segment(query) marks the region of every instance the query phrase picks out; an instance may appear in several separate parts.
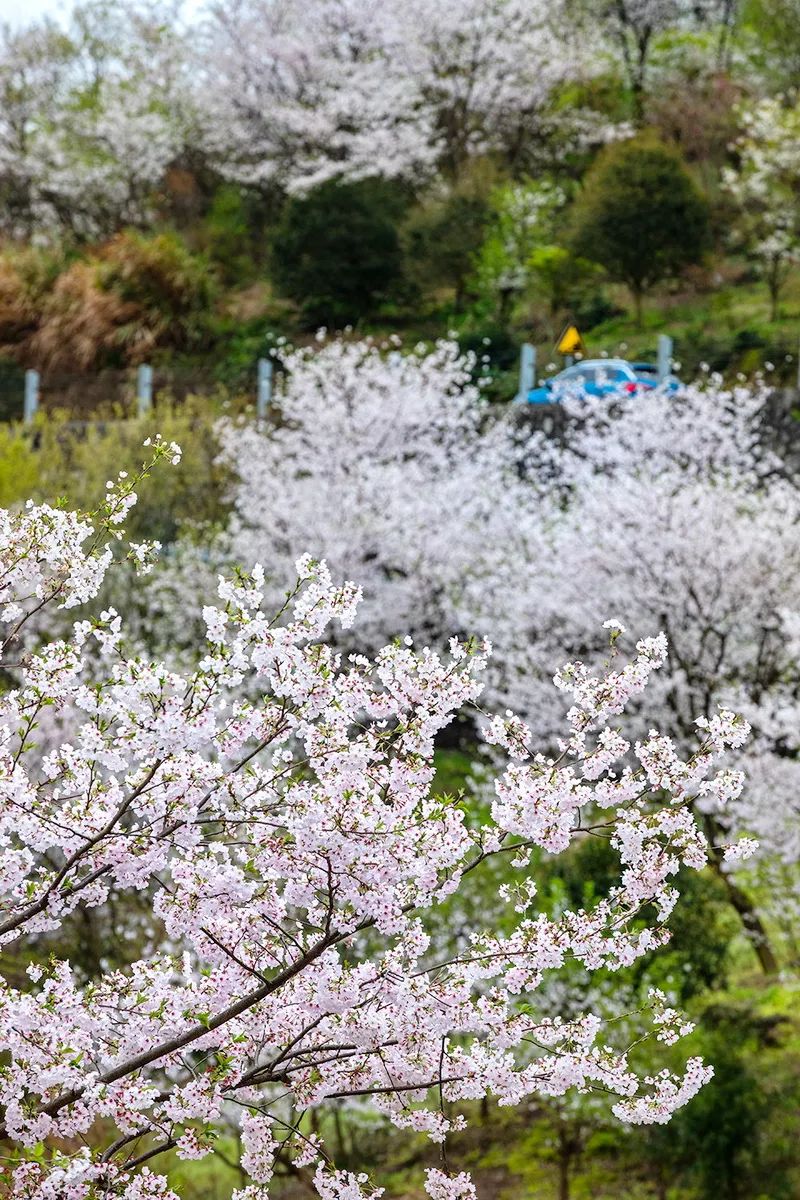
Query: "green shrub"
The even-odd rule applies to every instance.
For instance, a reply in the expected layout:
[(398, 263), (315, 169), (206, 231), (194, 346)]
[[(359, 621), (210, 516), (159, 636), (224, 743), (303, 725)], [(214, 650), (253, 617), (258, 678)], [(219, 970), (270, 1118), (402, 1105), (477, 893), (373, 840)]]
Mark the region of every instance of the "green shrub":
[(272, 249), (273, 274), (277, 286), (299, 305), (304, 324), (311, 329), (321, 325), (335, 330), (377, 315), (383, 305), (403, 292), (403, 262), (397, 223), (405, 203), (397, 187), (377, 178), (350, 183), (329, 180), (303, 197), (290, 198), (275, 232)]
[(222, 184), (214, 193), (209, 210), (199, 231), (199, 242), (225, 283), (238, 285), (257, 278), (267, 254), (264, 233), (267, 217), (257, 194), (234, 184)]
[(129, 419), (110, 418), (81, 428), (58, 416), (41, 418), (37, 427), (37, 449), (31, 453), (36, 475), (17, 487), (14, 499), (20, 500), (30, 495), (52, 503), (63, 497), (72, 508), (93, 509), (104, 495), (106, 479), (115, 477), (119, 469), (135, 470), (144, 459), (143, 441), (158, 432), (167, 440), (179, 442), (183, 452), (180, 465), (155, 471), (139, 493), (139, 499), (125, 525), (133, 539), (156, 539), (167, 545), (181, 533), (189, 534), (223, 522), (226, 512), (226, 497), (230, 482), (229, 471), (218, 462), (219, 449), (214, 430), (216, 413), (208, 400), (192, 399), (172, 411), (165, 405), (144, 417)]
[(655, 141), (634, 140), (611, 146), (602, 153), (588, 173), (572, 214), (572, 248), (576, 254), (601, 264), (611, 278), (627, 285), (633, 296), (637, 319), (640, 324), (643, 297), (651, 286), (700, 261), (709, 240), (709, 211), (707, 202), (676, 153)]
[(39, 456), (33, 447), (31, 435), (18, 425), (4, 425), (0, 426), (0, 507), (5, 508), (24, 501), (36, 491), (39, 474)]
[(475, 257), (482, 245), (490, 215), (488, 200), (475, 189), (455, 191), (443, 197), (437, 197), (414, 209), (403, 230), (403, 239), (410, 278), (424, 291), (445, 288), (452, 291), (456, 310), (463, 308), (468, 278), (473, 273)]
[(594, 261), (576, 255), (566, 248), (556, 245), (543, 245), (534, 250), (530, 256), (528, 264), (536, 292), (545, 297), (551, 317), (566, 309), (574, 310), (591, 287), (597, 284), (600, 269)]

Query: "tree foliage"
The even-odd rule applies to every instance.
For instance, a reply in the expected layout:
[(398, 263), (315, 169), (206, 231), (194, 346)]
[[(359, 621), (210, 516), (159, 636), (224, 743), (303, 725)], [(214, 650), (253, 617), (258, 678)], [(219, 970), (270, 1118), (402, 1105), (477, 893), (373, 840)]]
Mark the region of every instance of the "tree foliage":
[(632, 141), (609, 147), (588, 173), (573, 213), (574, 228), (573, 242), (576, 253), (601, 264), (612, 278), (625, 283), (631, 290), (639, 320), (643, 296), (654, 284), (699, 261), (709, 242), (708, 206), (675, 153), (657, 144)]
[(337, 329), (376, 314), (381, 304), (392, 298), (400, 288), (403, 272), (401, 249), (397, 226), (398, 196), (377, 179), (358, 182), (327, 181), (305, 197), (292, 198), (274, 235), (272, 253), (276, 280), (285, 293), (300, 304), (305, 322), (311, 327), (328, 326)]

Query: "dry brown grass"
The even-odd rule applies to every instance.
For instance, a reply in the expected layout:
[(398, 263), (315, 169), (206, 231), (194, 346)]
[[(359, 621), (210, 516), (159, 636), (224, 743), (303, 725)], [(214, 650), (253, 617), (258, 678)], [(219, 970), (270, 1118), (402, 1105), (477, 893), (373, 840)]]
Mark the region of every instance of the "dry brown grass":
[(8, 251), (0, 255), (0, 348), (27, 365), (47, 370), (80, 371), (135, 365), (149, 359), (157, 348), (186, 349), (199, 339), (213, 308), (214, 288), (203, 261), (192, 256), (178, 238), (167, 234), (150, 237), (126, 231), (56, 272), (32, 272), (18, 253)]

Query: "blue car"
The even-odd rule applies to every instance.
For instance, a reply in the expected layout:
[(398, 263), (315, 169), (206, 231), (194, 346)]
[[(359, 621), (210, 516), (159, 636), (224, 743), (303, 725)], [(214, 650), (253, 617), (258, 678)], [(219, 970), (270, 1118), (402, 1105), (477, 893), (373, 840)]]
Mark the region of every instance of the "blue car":
[(659, 386), (658, 367), (652, 363), (629, 362), (624, 359), (609, 359), (585, 360), (567, 369), (528, 392), (526, 402), (532, 404), (545, 404), (556, 403), (567, 395), (584, 395), (600, 397), (651, 390), (660, 386), (671, 392), (677, 391), (680, 385), (676, 377), (671, 375)]

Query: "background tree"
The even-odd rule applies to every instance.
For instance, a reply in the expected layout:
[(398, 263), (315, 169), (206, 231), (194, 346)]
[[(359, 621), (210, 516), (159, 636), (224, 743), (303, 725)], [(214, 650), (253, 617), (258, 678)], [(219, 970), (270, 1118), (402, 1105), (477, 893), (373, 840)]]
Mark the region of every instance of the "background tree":
[(310, 7), (296, 0), (237, 0), (232, 4), (213, 4), (203, 29), (198, 66), (202, 87), (200, 105), (204, 118), (204, 149), (226, 177), (264, 189), (304, 191), (332, 178), (382, 175), (386, 178), (408, 177), (427, 170), (434, 160), (428, 113), (417, 105), (417, 81), (408, 71), (405, 44), (414, 29), (391, 3), (313, 0)]
[(237, 0), (236, 4), (212, 5), (204, 43), (202, 104), (206, 117), (208, 151), (228, 176), (260, 185), (304, 190), (333, 176), (356, 178), (374, 174), (409, 180), (430, 179), (441, 171), (449, 181), (458, 180), (473, 158), (496, 152), (523, 171), (553, 126), (558, 126), (556, 90), (569, 77), (592, 70), (586, 36), (576, 31), (567, 57), (559, 39), (560, 6), (511, 0), (447, 0), (433, 9), (422, 0), (360, 3), (311, 0), (311, 7), (298, 1)]
[(739, 229), (745, 250), (758, 262), (769, 292), (771, 319), (776, 320), (780, 295), (791, 267), (800, 254), (800, 208), (797, 203), (800, 183), (800, 110), (796, 94), (772, 99), (766, 98), (741, 113), (743, 132), (733, 147), (738, 159), (737, 168), (727, 170), (724, 179), (739, 208)]
[(2, 227), (5, 234), (30, 237), (43, 220), (38, 191), (37, 141), (40, 129), (56, 117), (58, 106), (62, 101), (73, 55), (73, 45), (63, 32), (49, 21), (16, 30), (5, 24), (0, 32), (0, 194), (2, 200)]
[(708, 244), (709, 228), (708, 206), (676, 153), (655, 142), (631, 141), (609, 147), (600, 156), (587, 175), (573, 211), (573, 248), (577, 254), (602, 264), (611, 278), (625, 283), (633, 294), (637, 323), (641, 322), (643, 296), (652, 285), (699, 261)]
[(456, 313), (464, 308), (468, 283), (473, 272), (475, 258), (483, 246), (491, 215), (487, 172), (478, 169), (454, 187), (440, 189), (412, 210), (402, 228), (402, 241), (409, 275), (418, 285), (422, 294), (439, 291), (444, 288), (452, 291)]
[(716, 6), (708, 2), (693, 4), (679, 0), (601, 0), (599, 5), (593, 3), (587, 11), (590, 20), (600, 17), (615, 50), (615, 56), (622, 60), (629, 90), (634, 119), (638, 125), (643, 122), (648, 80), (648, 68), (654, 43), (659, 35), (677, 26), (695, 25), (709, 20)]
[[(669, 1193), (671, 1184), (688, 1185), (701, 1200), (711, 1200), (718, 1196), (731, 1200), (762, 1193), (767, 1179), (770, 1196), (783, 1200), (793, 1195), (794, 1185), (787, 1167), (791, 1158), (786, 1152), (786, 1116), (797, 1102), (797, 1078), (783, 1072), (779, 1049), (789, 1033), (780, 1018), (756, 1013), (745, 1006), (710, 1001), (704, 1011), (695, 1041), (714, 1057), (715, 1073), (713, 1083), (690, 1112), (681, 1113), (670, 1129), (645, 1129), (634, 1132), (631, 1141), (643, 1145), (661, 1197)], [(767, 1073), (760, 1068), (767, 1061), (772, 1067)]]
[(744, 7), (743, 14), (749, 36), (747, 51), (767, 80), (771, 91), (794, 93), (800, 88), (800, 6), (796, 0), (750, 0)]
[(502, 322), (508, 320), (514, 300), (524, 293), (530, 282), (530, 258), (535, 249), (551, 239), (557, 213), (564, 207), (567, 198), (561, 188), (546, 179), (541, 181), (498, 185), (490, 196), (491, 209), (488, 233), (475, 258), (475, 283), (481, 299)]
[(66, 35), (47, 21), (19, 32), (4, 27), (0, 55), (0, 82), (5, 101), (0, 132), (3, 173), (11, 203), (9, 217), (31, 231), (31, 220), (51, 236), (56, 232), (79, 240), (116, 233), (125, 224), (142, 224), (153, 217), (155, 196), (170, 164), (178, 158), (195, 130), (185, 47), (177, 25), (175, 4), (139, 5), (133, 0), (114, 5), (101, 1), (77, 7)]
[(447, 178), (458, 178), (473, 157), (492, 152), (508, 163), (515, 175), (530, 172), (560, 121), (557, 102), (558, 91), (567, 79), (590, 76), (595, 68), (591, 54), (597, 42), (573, 24), (568, 55), (564, 52), (563, 23), (570, 19), (566, 5), (513, 0), (447, 0), (433, 9), (423, 0), (414, 0), (401, 6), (406, 26), (414, 31), (396, 65), (415, 79), (419, 104), (433, 133), (437, 164)]
[(376, 314), (381, 305), (400, 294), (403, 277), (403, 260), (397, 224), (403, 208), (403, 198), (379, 179), (356, 182), (327, 181), (304, 197), (291, 198), (273, 236), (272, 251), (275, 279), (284, 292), (300, 305), (304, 320), (312, 328), (322, 325), (338, 329)]
[[(718, 824), (758, 835), (766, 862), (785, 864), (796, 881), (800, 832), (794, 723), (797, 719), (795, 595), (800, 564), (800, 493), (762, 442), (759, 423), (766, 397), (739, 389), (730, 395), (713, 386), (707, 393), (692, 387), (682, 397), (657, 393), (616, 399), (613, 404), (576, 404), (575, 425), (565, 443), (548, 449), (542, 464), (552, 481), (539, 498), (535, 521), (544, 531), (537, 547), (534, 529), (527, 529), (527, 552), (537, 564), (536, 571), (505, 569), (515, 554), (509, 544), (468, 581), (461, 598), (463, 623), (485, 629), (495, 643), (506, 641), (505, 622), (514, 624), (516, 656), (496, 661), (496, 699), (527, 715), (545, 741), (543, 694), (548, 674), (536, 661), (550, 641), (589, 656), (593, 653), (582, 632), (593, 623), (592, 613), (614, 611), (624, 624), (653, 621), (670, 631), (676, 649), (660, 700), (664, 725), (679, 740), (692, 737), (697, 720), (712, 719), (718, 704), (738, 695), (758, 733), (746, 785), (722, 807), (701, 805), (710, 828)], [(716, 860), (714, 866), (767, 974), (775, 974), (779, 960), (765, 920), (774, 893), (794, 913), (793, 884), (750, 890), (735, 870)], [(500, 612), (487, 602), (487, 577), (502, 578), (509, 605)], [(528, 614), (522, 635), (516, 614)]]

